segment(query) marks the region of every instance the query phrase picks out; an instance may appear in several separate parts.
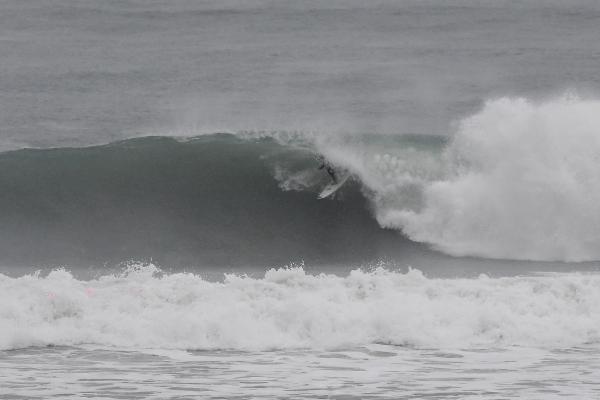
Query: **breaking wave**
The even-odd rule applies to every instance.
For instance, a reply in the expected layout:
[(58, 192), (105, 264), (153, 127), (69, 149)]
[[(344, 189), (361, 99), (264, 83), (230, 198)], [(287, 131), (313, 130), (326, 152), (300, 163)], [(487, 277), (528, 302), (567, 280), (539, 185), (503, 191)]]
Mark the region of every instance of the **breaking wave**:
[[(249, 132), (205, 135), (193, 138), (152, 137), (133, 139), (96, 147), (13, 151), (0, 154), (0, 262), (18, 264), (104, 262), (152, 258), (164, 265), (274, 265), (299, 260), (333, 263), (389, 257), (418, 249), (417, 241), (454, 256), (547, 261), (588, 261), (600, 259), (600, 102), (565, 96), (539, 103), (520, 98), (504, 98), (488, 101), (478, 113), (461, 121), (452, 136), (310, 134), (303, 132)], [(330, 181), (326, 173), (318, 168), (322, 156), (339, 172), (346, 171), (354, 177), (331, 199), (317, 200), (317, 194)]]
[(190, 273), (164, 274), (152, 265), (131, 267), (123, 274), (102, 276), (88, 281), (77, 280), (66, 270), (57, 270), (44, 277), (35, 274), (12, 279), (0, 274), (0, 350), (34, 346), (87, 344), (133, 348), (186, 349), (231, 349), (242, 350), (347, 348), (375, 343), (423, 347), (458, 348), (501, 346), (533, 346), (568, 347), (598, 342), (600, 321), (600, 276), (575, 274), (503, 278), (480, 277), (476, 279), (428, 279), (417, 270), (401, 273), (378, 268), (370, 272), (355, 270), (345, 277), (322, 274), (313, 277), (300, 268), (269, 270), (262, 279), (231, 275), (225, 276), (224, 282), (210, 282)]
[(568, 96), (551, 101), (536, 103), (520, 98), (515, 99), (505, 98), (488, 102), (479, 113), (462, 121), (456, 134), (441, 156), (444, 170), (440, 177), (422, 182), (420, 189), (422, 199), (418, 209), (411, 209), (395, 202), (385, 204), (389, 199), (388, 192), (382, 196), (384, 203), (376, 199), (378, 219), (383, 226), (399, 228), (413, 240), (426, 242), (449, 254), (533, 260), (583, 261), (600, 259), (600, 129), (600, 101), (583, 101)]
[(461, 121), (455, 134), (446, 143), (442, 138), (404, 137), (403, 142), (378, 147), (368, 143), (339, 143), (326, 138), (317, 140), (317, 147), (332, 160), (350, 170), (359, 178), (372, 205), (377, 219), (381, 226), (400, 230), (412, 240), (430, 244), (436, 249), (455, 256), (478, 256), (486, 258), (574, 262), (600, 260), (600, 122), (600, 101), (582, 100), (570, 94), (544, 102), (535, 102), (521, 98), (504, 98), (488, 101), (480, 112)]

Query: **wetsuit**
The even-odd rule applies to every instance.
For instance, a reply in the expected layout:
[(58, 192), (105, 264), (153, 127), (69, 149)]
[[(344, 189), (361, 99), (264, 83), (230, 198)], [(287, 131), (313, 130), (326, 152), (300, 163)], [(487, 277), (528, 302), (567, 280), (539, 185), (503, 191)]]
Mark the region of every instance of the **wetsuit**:
[(330, 165), (325, 162), (323, 162), (321, 166), (320, 165), (319, 170), (326, 169), (327, 172), (331, 178), (334, 184), (337, 183), (337, 179), (336, 177), (335, 170)]

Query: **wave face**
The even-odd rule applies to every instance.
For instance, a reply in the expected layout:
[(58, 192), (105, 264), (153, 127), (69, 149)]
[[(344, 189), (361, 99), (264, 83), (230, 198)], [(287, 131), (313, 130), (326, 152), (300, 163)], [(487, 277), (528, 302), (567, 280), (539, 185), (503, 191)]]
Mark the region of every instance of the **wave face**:
[(597, 343), (600, 339), (600, 312), (597, 305), (600, 300), (600, 276), (574, 274), (492, 279), (485, 276), (474, 279), (428, 279), (415, 269), (405, 274), (378, 269), (371, 272), (354, 271), (345, 277), (323, 274), (316, 276), (308, 275), (300, 268), (269, 270), (263, 279), (227, 275), (223, 282), (210, 282), (190, 273), (162, 274), (153, 266), (137, 266), (120, 275), (106, 275), (90, 281), (80, 281), (64, 270), (53, 271), (46, 278), (34, 274), (12, 279), (0, 273), (0, 350), (35, 346), (92, 344), (106, 346), (175, 349), (234, 349), (241, 350), (346, 348), (374, 343), (443, 348), (460, 348), (521, 345), (559, 347)]
[[(271, 138), (243, 138), (225, 134), (214, 134), (183, 141), (162, 137), (134, 139), (97, 147), (15, 151), (0, 154), (0, 261), (6, 264), (83, 265), (119, 262), (131, 259), (146, 260), (153, 259), (163, 265), (200, 265), (204, 266), (284, 264), (294, 260), (312, 262), (346, 262), (377, 257), (382, 246), (403, 247), (397, 233), (380, 229), (356, 183), (349, 183), (337, 201), (317, 201), (317, 193), (328, 181), (327, 174), (319, 170), (313, 152), (296, 145), (284, 145)], [(303, 190), (290, 190), (299, 185)]]

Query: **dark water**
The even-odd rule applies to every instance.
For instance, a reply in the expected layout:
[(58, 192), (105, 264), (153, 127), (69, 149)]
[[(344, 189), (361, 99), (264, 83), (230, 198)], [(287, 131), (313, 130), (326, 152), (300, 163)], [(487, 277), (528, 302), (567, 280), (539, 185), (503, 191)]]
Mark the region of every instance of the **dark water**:
[(274, 163), (284, 163), (292, 167), (317, 171), (318, 164), (310, 152), (285, 148), (270, 140), (244, 141), (229, 135), (212, 135), (182, 143), (169, 138), (148, 138), (83, 149), (25, 150), (0, 154), (0, 184), (4, 189), (0, 197), (0, 256), (4, 264), (42, 264), (95, 265), (132, 259), (153, 260), (164, 265), (240, 265), (244, 266), (278, 264), (295, 261), (330, 263), (369, 260), (385, 255), (405, 241), (397, 232), (381, 229), (373, 218), (357, 183), (348, 184), (339, 200), (317, 201), (318, 189), (329, 179), (325, 173), (319, 174), (314, 189), (302, 192), (282, 190), (273, 175)]

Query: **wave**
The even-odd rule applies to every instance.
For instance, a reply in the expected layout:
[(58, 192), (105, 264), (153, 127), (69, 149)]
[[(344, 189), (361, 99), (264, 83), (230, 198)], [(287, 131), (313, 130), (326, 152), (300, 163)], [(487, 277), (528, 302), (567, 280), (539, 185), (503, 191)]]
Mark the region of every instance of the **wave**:
[[(212, 134), (192, 138), (146, 137), (86, 148), (31, 149), (0, 153), (0, 262), (7, 264), (70, 264), (116, 262), (126, 259), (153, 259), (164, 265), (281, 265), (293, 260), (326, 263), (344, 263), (431, 253), (417, 242), (451, 255), (518, 260), (557, 261), (590, 261), (600, 259), (600, 138), (598, 134), (600, 102), (565, 96), (539, 103), (520, 98), (502, 98), (488, 101), (478, 113), (461, 121), (455, 134), (447, 137), (420, 135), (327, 135), (302, 132), (241, 132), (237, 134)], [(354, 178), (331, 200), (317, 201), (317, 194), (329, 181), (328, 174), (318, 168), (321, 156), (338, 171), (346, 170)]]
[(330, 263), (366, 260), (378, 257), (386, 246), (390, 249), (402, 246), (397, 233), (379, 228), (357, 183), (349, 183), (335, 201), (317, 201), (318, 191), (329, 182), (327, 174), (319, 170), (314, 150), (295, 144), (285, 145), (275, 139), (226, 134), (214, 134), (183, 140), (166, 137), (147, 137), (87, 148), (27, 149), (0, 154), (0, 262), (6, 265), (98, 265), (132, 259), (151, 260), (169, 266), (280, 265), (296, 260), (317, 263)]
[(223, 282), (210, 282), (190, 273), (165, 274), (152, 265), (137, 265), (120, 274), (103, 276), (89, 281), (77, 280), (66, 270), (55, 270), (45, 277), (36, 274), (13, 278), (0, 275), (0, 350), (34, 346), (88, 344), (131, 348), (190, 349), (231, 349), (242, 350), (347, 348), (375, 343), (432, 348), (456, 348), (518, 346), (567, 347), (596, 343), (600, 340), (600, 313), (596, 305), (600, 300), (600, 275), (568, 274), (494, 279), (483, 275), (476, 279), (428, 279), (417, 270), (401, 273), (378, 268), (370, 272), (356, 270), (344, 277), (322, 274), (313, 277), (299, 267), (269, 270), (262, 279), (227, 274)]

